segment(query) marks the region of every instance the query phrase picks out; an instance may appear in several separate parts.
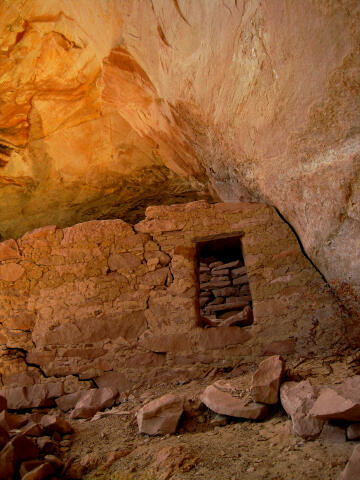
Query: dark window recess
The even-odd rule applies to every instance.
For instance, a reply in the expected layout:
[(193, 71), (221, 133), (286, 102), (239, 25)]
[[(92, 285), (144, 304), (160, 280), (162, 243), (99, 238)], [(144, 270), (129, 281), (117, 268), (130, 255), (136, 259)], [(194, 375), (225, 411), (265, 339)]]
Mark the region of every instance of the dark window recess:
[(203, 327), (247, 326), (253, 323), (252, 303), (248, 277), (241, 250), (241, 241), (239, 237), (232, 237), (197, 243), (199, 263), (200, 302), (200, 319)]

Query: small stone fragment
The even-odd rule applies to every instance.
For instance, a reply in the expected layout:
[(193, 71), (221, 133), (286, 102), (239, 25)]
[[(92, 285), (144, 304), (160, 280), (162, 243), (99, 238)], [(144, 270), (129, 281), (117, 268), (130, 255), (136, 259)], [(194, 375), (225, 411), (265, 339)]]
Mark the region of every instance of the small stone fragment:
[(253, 322), (253, 315), (252, 310), (250, 306), (246, 306), (241, 312), (237, 312), (232, 315), (228, 315), (226, 319), (225, 317), (219, 324), (220, 327), (233, 326), (237, 325), (238, 326), (247, 326), (252, 324)]
[(347, 438), (350, 440), (356, 440), (360, 438), (360, 423), (354, 423), (350, 425), (349, 425), (347, 429)]
[(56, 442), (55, 442), (48, 436), (45, 436), (37, 438), (37, 444), (40, 450), (45, 454), (52, 454), (56, 452), (58, 447)]
[(42, 435), (43, 433), (43, 429), (41, 425), (31, 420), (22, 428), (21, 433), (24, 435), (29, 436), (33, 436), (37, 437)]
[(253, 376), (252, 382), (251, 393), (255, 401), (271, 405), (276, 404), (279, 400), (279, 390), (282, 377), (284, 372), (285, 364), (281, 356), (277, 355), (270, 357), (261, 362), (257, 370)]
[(57, 457), (57, 456), (49, 454), (44, 457), (44, 460), (52, 465), (55, 469), (56, 470), (60, 470), (63, 468), (64, 464), (64, 462)]
[(183, 408), (184, 402), (183, 398), (173, 394), (167, 394), (146, 404), (140, 409), (137, 415), (137, 420), (140, 432), (152, 435), (171, 433), (175, 433), (176, 431), (179, 420), (183, 412)]
[(319, 437), (323, 442), (331, 444), (336, 443), (342, 443), (346, 442), (346, 432), (344, 428), (340, 426), (337, 425), (325, 424), (322, 430), (320, 437)]

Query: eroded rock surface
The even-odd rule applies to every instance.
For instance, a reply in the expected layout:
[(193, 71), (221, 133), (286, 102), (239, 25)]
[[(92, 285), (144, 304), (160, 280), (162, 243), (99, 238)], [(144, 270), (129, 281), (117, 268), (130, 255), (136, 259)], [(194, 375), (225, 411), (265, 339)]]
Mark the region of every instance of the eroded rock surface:
[[(293, 2), (289, 0), (250, 1), (214, 0), (210, 2), (131, 0), (100, 2), (58, 0), (54, 2), (2, 0), (0, 26), (0, 93), (1, 97), (0, 132), (1, 235), (5, 238), (19, 235), (37, 226), (53, 223), (63, 226), (95, 218), (138, 218), (146, 204), (184, 201), (210, 189), (224, 201), (261, 200), (274, 204), (296, 230), (307, 252), (349, 308), (359, 312), (360, 261), (358, 248), (360, 191), (359, 186), (359, 2), (355, 0), (324, 2)], [(354, 341), (358, 341), (360, 331), (353, 331)]]

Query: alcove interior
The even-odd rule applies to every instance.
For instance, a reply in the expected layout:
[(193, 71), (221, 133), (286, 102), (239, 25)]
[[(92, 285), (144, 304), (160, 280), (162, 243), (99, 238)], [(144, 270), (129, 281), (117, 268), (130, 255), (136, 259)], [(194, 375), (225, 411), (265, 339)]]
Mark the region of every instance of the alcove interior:
[(242, 251), (241, 236), (231, 236), (233, 237), (220, 238), (202, 241), (197, 243), (197, 252), (199, 279), (199, 304), (200, 324), (206, 328), (213, 327), (225, 327), (232, 326), (245, 327), (253, 324), (252, 300), (249, 280)]

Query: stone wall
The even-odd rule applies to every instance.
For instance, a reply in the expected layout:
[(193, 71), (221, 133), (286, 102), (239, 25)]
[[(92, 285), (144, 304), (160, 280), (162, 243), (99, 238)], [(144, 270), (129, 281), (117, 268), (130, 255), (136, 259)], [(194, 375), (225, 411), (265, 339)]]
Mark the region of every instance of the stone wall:
[[(157, 382), (182, 381), (204, 375), (215, 366), (231, 366), (269, 354), (298, 355), (326, 353), (348, 344), (346, 333), (348, 317), (319, 274), (303, 254), (293, 233), (272, 208), (256, 203), (227, 203), (211, 204), (202, 201), (183, 205), (148, 207), (146, 219), (133, 227), (121, 220), (91, 221), (60, 230), (52, 225), (28, 233), (18, 240), (8, 240), (0, 244), (0, 372), (4, 388), (24, 387), (29, 390), (39, 388), (38, 383), (46, 383), (56, 390), (56, 396), (90, 386), (89, 380), (95, 379), (97, 386), (116, 381), (119, 391)], [(224, 237), (233, 235), (242, 237), (242, 252), (249, 278), (255, 323), (246, 327), (203, 328), (200, 323), (197, 242)]]

